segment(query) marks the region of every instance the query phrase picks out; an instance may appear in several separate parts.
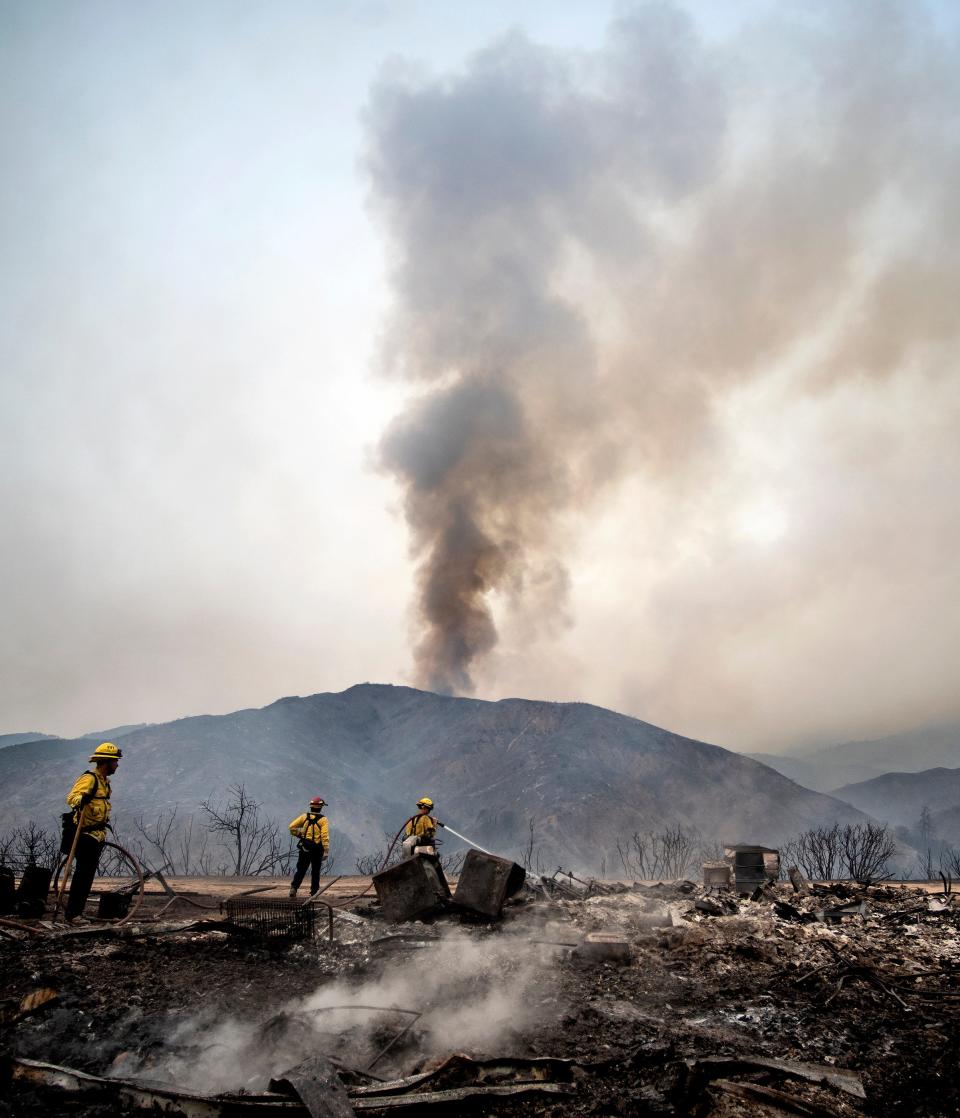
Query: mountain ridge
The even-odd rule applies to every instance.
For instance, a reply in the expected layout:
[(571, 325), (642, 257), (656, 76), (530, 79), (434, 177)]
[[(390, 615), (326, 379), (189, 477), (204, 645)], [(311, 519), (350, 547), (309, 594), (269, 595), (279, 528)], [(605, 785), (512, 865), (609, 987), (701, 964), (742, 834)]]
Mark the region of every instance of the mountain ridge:
[[(803, 787), (749, 758), (587, 702), (553, 703), (520, 698), (489, 700), (446, 696), (395, 685), (365, 683), (341, 691), (280, 698), (262, 708), (247, 708), (224, 715), (193, 715), (167, 723), (147, 725), (124, 735), (124, 758), (113, 784), (118, 826), (128, 827), (139, 813), (150, 817), (177, 804), (194, 814), (203, 798), (223, 802), (231, 785), (242, 783), (269, 816), (284, 823), (302, 810), (309, 796), (322, 794), (347, 858), (383, 847), (383, 838), (409, 816), (419, 795), (433, 796), (439, 817), (484, 846), (514, 857), (531, 838), (549, 861), (594, 870), (636, 831), (697, 828), (705, 839), (775, 844), (808, 827), (834, 821), (859, 822), (866, 816), (855, 808)], [(67, 786), (86, 765), (91, 740), (83, 738), (18, 744), (0, 752), (0, 830), (37, 813), (47, 819), (58, 814)]]
[(879, 738), (854, 740), (816, 749), (776, 755), (753, 752), (743, 754), (803, 783), (807, 787), (830, 794), (829, 789), (863, 783), (892, 772), (920, 772), (939, 767), (951, 768), (960, 766), (960, 722), (939, 722)]
[[(851, 804), (874, 817), (915, 831), (924, 806), (929, 809), (935, 822), (939, 817), (950, 818), (948, 814), (960, 812), (960, 768), (937, 767), (919, 772), (890, 772), (866, 781), (847, 785), (833, 790), (830, 794)], [(953, 826), (943, 837), (953, 839)]]

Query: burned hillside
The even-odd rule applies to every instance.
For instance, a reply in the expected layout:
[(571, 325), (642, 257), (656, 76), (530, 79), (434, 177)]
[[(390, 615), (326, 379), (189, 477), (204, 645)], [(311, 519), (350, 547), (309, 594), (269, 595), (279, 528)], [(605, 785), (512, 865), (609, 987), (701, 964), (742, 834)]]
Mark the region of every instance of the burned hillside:
[[(266, 882), (178, 883), (175, 903), (156, 886), (131, 921), (63, 932), (43, 921), (29, 931), (5, 924), (0, 943), (3, 959), (4, 1064), (9, 1115), (135, 1113), (141, 1106), (162, 1105), (184, 1114), (344, 1114), (431, 1106), (431, 1112), (542, 1115), (946, 1115), (960, 1107), (955, 1073), (960, 1019), (960, 911), (946, 885), (939, 894), (905, 886), (767, 883), (748, 897), (683, 881), (667, 884), (599, 884), (558, 875), (529, 879), (492, 922), (457, 908), (401, 923), (388, 922), (366, 882), (343, 879), (314, 901), (315, 919), (296, 925), (282, 918), (281, 886), (229, 902), (226, 894)], [(253, 931), (241, 912), (272, 912), (274, 923)]]
[[(618, 864), (616, 847), (635, 831), (682, 827), (710, 841), (748, 835), (778, 845), (809, 828), (836, 822), (856, 824), (867, 818), (854, 807), (796, 784), (767, 767), (729, 751), (593, 705), (511, 699), (492, 702), (438, 695), (405, 687), (361, 684), (341, 693), (282, 699), (264, 708), (142, 727), (123, 735), (124, 766), (115, 781), (113, 825), (129, 838), (139, 817), (152, 821), (176, 809), (179, 823), (202, 818), (201, 802), (241, 782), (269, 820), (290, 819), (292, 790), (307, 788), (325, 797), (331, 830), (343, 852), (337, 873), (381, 845), (385, 820), (407, 818), (413, 796), (428, 788), (442, 818), (483, 844), (517, 858), (532, 836), (547, 868), (568, 863), (606, 877)], [(0, 750), (0, 832), (32, 821), (45, 828), (60, 815), (62, 795), (86, 764), (89, 740), (32, 742)]]

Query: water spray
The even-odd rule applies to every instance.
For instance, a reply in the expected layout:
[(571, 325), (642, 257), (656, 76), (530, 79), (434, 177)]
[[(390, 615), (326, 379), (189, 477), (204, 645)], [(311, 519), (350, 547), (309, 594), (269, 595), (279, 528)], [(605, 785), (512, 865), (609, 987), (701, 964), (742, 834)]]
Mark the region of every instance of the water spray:
[(455, 830), (447, 824), (441, 823), (438, 820), (438, 825), (457, 837), (484, 853), (494, 856), (492, 852), (484, 848), (477, 843), (465, 836)]

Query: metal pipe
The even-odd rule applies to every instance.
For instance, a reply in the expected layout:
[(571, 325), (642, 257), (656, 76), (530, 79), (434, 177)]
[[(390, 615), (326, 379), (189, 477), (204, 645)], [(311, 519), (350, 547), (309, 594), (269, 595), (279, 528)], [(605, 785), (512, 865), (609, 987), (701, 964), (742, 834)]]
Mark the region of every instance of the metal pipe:
[(410, 1020), (388, 1043), (374, 1058), (368, 1065), (366, 1070), (369, 1072), (381, 1059), (412, 1027), (423, 1014), (417, 1012), (417, 1015)]
[(315, 897), (310, 898), (298, 907), (302, 909), (307, 908), (311, 903), (325, 907), (328, 913), (328, 934), (330, 942), (334, 942), (334, 908), (330, 903)]

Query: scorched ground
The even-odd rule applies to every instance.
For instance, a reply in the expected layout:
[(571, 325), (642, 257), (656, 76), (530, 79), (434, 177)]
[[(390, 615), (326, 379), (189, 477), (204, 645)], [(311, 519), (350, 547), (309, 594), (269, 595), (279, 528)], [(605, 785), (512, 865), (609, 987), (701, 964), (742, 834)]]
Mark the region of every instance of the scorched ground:
[[(529, 890), (508, 905), (500, 922), (485, 924), (453, 914), (391, 926), (367, 898), (349, 907), (329, 943), (323, 921), (311, 941), (274, 943), (245, 935), (213, 919), (169, 912), (157, 925), (148, 921), (54, 936), (4, 930), (2, 953), (4, 1115), (85, 1115), (136, 1113), (107, 1086), (82, 1093), (17, 1077), (19, 1060), (43, 1061), (122, 1081), (150, 1081), (201, 1093), (270, 1091), (270, 1080), (315, 1051), (334, 1058), (348, 1087), (423, 1073), (459, 1050), (475, 1060), (557, 1057), (554, 1093), (470, 1098), (458, 1064), (426, 1084), (410, 1107), (431, 1104), (431, 1112), (542, 1115), (949, 1115), (959, 1113), (958, 1048), (960, 1009), (960, 913), (952, 900), (907, 887), (818, 886), (802, 896), (780, 883), (753, 900), (717, 897), (688, 882), (576, 897)], [(577, 947), (591, 930), (628, 943), (627, 957), (616, 961)], [(427, 1100), (431, 1085), (463, 1095), (458, 1101)], [(23, 999), (46, 990), (34, 1009)]]

